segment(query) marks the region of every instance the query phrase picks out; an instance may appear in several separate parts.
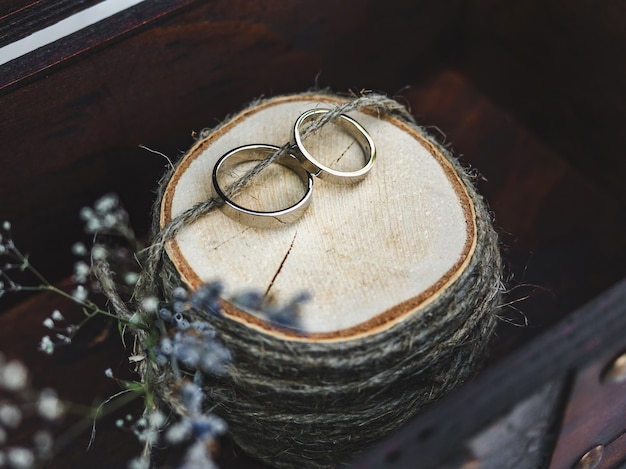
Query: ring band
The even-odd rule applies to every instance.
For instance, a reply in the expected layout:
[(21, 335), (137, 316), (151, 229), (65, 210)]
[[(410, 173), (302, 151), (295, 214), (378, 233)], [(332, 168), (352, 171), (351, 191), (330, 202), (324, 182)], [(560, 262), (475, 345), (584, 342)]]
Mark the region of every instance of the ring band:
[(293, 139), (295, 143), (292, 147), (296, 157), (307, 171), (325, 181), (337, 184), (353, 184), (363, 179), (372, 168), (376, 158), (376, 150), (373, 140), (366, 130), (356, 121), (350, 117), (344, 114), (340, 114), (335, 122), (346, 130), (361, 146), (366, 156), (366, 162), (363, 167), (355, 171), (340, 171), (334, 170), (322, 164), (318, 161), (307, 151), (302, 142), (301, 127), (306, 121), (319, 119), (324, 114), (331, 111), (328, 109), (312, 109), (305, 112), (296, 120), (293, 130)]
[(233, 220), (245, 225), (260, 228), (275, 228), (294, 222), (302, 216), (310, 204), (313, 187), (313, 178), (303, 167), (293, 155), (285, 154), (275, 162), (295, 172), (306, 186), (306, 191), (303, 197), (293, 205), (282, 210), (265, 212), (248, 209), (237, 204), (230, 200), (220, 187), (218, 181), (218, 173), (231, 169), (239, 164), (251, 161), (261, 161), (280, 150), (278, 146), (259, 144), (242, 146), (234, 149), (223, 155), (217, 162), (213, 169), (212, 178), (213, 183), (212, 190), (213, 196), (221, 198), (224, 202), (220, 207), (223, 213)]

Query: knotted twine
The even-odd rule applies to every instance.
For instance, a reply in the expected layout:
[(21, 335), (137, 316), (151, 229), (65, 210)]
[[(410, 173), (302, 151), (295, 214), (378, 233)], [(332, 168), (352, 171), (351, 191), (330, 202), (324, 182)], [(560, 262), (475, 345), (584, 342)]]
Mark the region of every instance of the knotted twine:
[[(341, 114), (365, 109), (402, 120), (421, 134), (451, 163), (474, 205), (477, 236), (476, 249), (461, 275), (435, 299), (401, 322), (372, 335), (329, 342), (292, 341), (258, 331), (223, 316), (211, 316), (191, 310), (189, 318), (209, 321), (235, 357), (226, 377), (207, 377), (205, 383), (206, 405), (228, 422), (231, 435), (242, 449), (276, 467), (335, 467), (369, 444), (396, 429), (427, 404), (436, 400), (473, 374), (484, 357), (489, 339), (493, 331), (502, 288), (501, 265), (497, 236), (485, 203), (472, 184), (472, 177), (450, 153), (417, 125), (407, 109), (396, 101), (378, 94), (367, 94), (338, 105), (303, 131), (303, 138), (331, 122)], [(160, 209), (165, 189), (176, 168), (173, 164), (160, 182), (153, 212), (152, 243), (144, 254), (140, 278), (134, 290), (134, 305), (122, 300), (106, 262), (95, 267), (103, 290), (120, 316), (128, 321), (134, 314), (151, 315), (142, 306), (142, 300), (151, 297), (167, 300), (174, 289), (183, 283), (164, 248), (177, 233), (214, 209), (221, 201), (212, 198), (198, 204), (174, 218), (167, 226), (160, 228)], [(144, 360), (138, 370), (161, 400), (176, 409), (183, 410), (172, 388), (174, 381), (171, 370)], [(231, 198), (265, 168), (290, 150), (289, 143), (250, 170), (228, 189)], [(138, 330), (136, 350), (142, 350), (147, 333)], [(218, 128), (201, 132), (204, 139)]]

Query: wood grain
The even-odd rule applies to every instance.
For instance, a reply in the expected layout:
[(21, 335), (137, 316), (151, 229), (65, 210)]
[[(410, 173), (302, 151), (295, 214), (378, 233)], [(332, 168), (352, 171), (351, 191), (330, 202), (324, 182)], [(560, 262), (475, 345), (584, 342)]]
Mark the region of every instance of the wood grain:
[[(626, 281), (623, 281), (569, 316), (567, 320), (546, 332), (531, 345), (509, 355), (500, 363), (489, 368), (464, 387), (448, 396), (416, 418), (397, 433), (358, 459), (354, 467), (365, 469), (383, 467), (394, 469), (415, 467), (415, 461), (419, 461), (420, 467), (426, 469), (437, 468), (457, 451), (464, 449), (467, 438), (495, 421), (495, 417), (501, 415), (548, 383), (561, 381), (573, 370), (579, 367), (583, 368), (597, 357), (613, 354), (625, 347), (623, 331), (626, 326)], [(623, 427), (623, 389), (614, 389), (606, 393), (622, 393), (618, 399), (602, 405), (603, 412), (610, 412), (611, 405), (616, 404), (621, 413), (611, 417), (610, 425), (602, 416), (585, 415), (582, 419), (595, 421), (589, 426), (609, 433), (614, 425)], [(568, 461), (580, 456), (584, 453), (568, 453)], [(575, 434), (583, 434), (572, 428)], [(589, 437), (601, 436), (590, 433)], [(622, 452), (621, 457), (626, 457), (626, 452)], [(527, 441), (520, 435), (520, 441)], [(461, 464), (454, 467), (461, 469)]]
[(2, 10), (0, 8), (0, 47), (4, 46), (29, 35), (36, 31), (56, 23), (61, 20), (79, 11), (92, 6), (97, 3), (97, 0), (60, 0), (53, 3), (49, 2), (17, 2), (3, 2)]
[(574, 466), (581, 456), (594, 446), (600, 444), (606, 447), (606, 457), (603, 457), (598, 469), (611, 469), (620, 458), (626, 458), (626, 440), (618, 438), (625, 433), (624, 423), (626, 416), (626, 382), (606, 382), (602, 376), (613, 359), (621, 352), (626, 350), (626, 344), (622, 343), (599, 356), (596, 361), (579, 372), (572, 387), (560, 427), (560, 434), (550, 462), (550, 469), (568, 469)]
[[(235, 287), (253, 288), (286, 302), (304, 289), (314, 296), (301, 310), (302, 327), (307, 338), (316, 340), (351, 337), (390, 327), (442, 294), (469, 262), (476, 242), (476, 229), (472, 202), (463, 184), (447, 159), (416, 130), (397, 119), (359, 113), (353, 116), (368, 130), (378, 148), (376, 166), (364, 181), (350, 186), (332, 184), (319, 180), (314, 182), (314, 205), (295, 223), (276, 229), (250, 228), (226, 217), (217, 209), (182, 231), (169, 246), (170, 257), (184, 280), (194, 288), (217, 277), (225, 282), (229, 296)], [(265, 142), (282, 145), (289, 140), (294, 121), (306, 109), (335, 106), (342, 102), (319, 94), (286, 96), (257, 105), (234, 117), (206, 139), (197, 143), (186, 156), (168, 184), (161, 210), (161, 223), (164, 227), (176, 215), (211, 197), (211, 171), (218, 158), (231, 149), (246, 144)], [(237, 201), (247, 208), (261, 199), (266, 207), (283, 203), (285, 192), (302, 193), (301, 184), (282, 177), (263, 177), (244, 191), (246, 199)], [(361, 151), (349, 136), (332, 129), (324, 129), (325, 138), (306, 142), (315, 155), (343, 155), (344, 160), (359, 160)], [(236, 319), (276, 334), (286, 334), (247, 312), (233, 312)]]

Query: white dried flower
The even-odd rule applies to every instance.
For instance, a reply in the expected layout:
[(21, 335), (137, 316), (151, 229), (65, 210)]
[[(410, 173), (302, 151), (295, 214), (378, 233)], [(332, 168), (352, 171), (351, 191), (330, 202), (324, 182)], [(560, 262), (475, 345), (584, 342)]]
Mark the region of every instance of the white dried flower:
[(148, 459), (143, 457), (139, 457), (129, 461), (128, 465), (128, 469), (149, 469), (150, 467), (150, 463)]
[(11, 227), (11, 223), (8, 221), (4, 221), (2, 226), (5, 231), (10, 231)]
[(152, 428), (157, 428), (155, 429), (161, 428), (164, 424), (166, 420), (166, 418), (164, 414), (158, 410), (157, 410), (153, 412), (148, 416), (149, 426)]
[(94, 246), (92, 250), (92, 255), (93, 259), (98, 260), (106, 259), (107, 251), (103, 246)]
[(76, 256), (84, 256), (88, 254), (88, 251), (84, 243), (78, 242), (74, 244), (73, 243), (71, 250), (72, 253)]
[(54, 390), (50, 389), (45, 389), (40, 393), (37, 405), (37, 410), (39, 415), (43, 418), (50, 421), (55, 420), (63, 415), (64, 411), (64, 407)]
[(0, 368), (0, 387), (1, 387), (10, 391), (18, 391), (26, 387), (28, 380), (28, 370), (22, 363), (16, 360), (11, 360)]
[(95, 217), (95, 214), (92, 208), (86, 206), (81, 208), (79, 212), (79, 216), (82, 220), (87, 221)]
[(78, 285), (76, 289), (72, 292), (72, 297), (79, 302), (83, 302), (87, 299), (88, 293), (86, 289), (83, 285)]
[(59, 310), (54, 310), (51, 316), (54, 321), (60, 321), (64, 320), (64, 317)]
[(46, 318), (43, 322), (44, 327), (50, 329), (54, 328), (55, 325), (53, 320), (50, 318)]
[(104, 373), (106, 377), (111, 378), (113, 378), (113, 372), (111, 368), (107, 368)]
[(29, 469), (33, 467), (35, 462), (35, 457), (33, 453), (30, 449), (19, 447), (14, 447), (7, 450), (7, 460), (10, 466), (16, 469)]
[(157, 298), (153, 297), (148, 297), (142, 300), (142, 305), (143, 309), (147, 312), (156, 312), (158, 308), (159, 304), (159, 300)]
[(139, 441), (148, 445), (151, 446), (157, 442), (158, 438), (158, 432), (153, 429), (146, 429), (136, 434)]
[(74, 276), (77, 282), (81, 283), (85, 283), (87, 281), (90, 271), (89, 267), (84, 261), (80, 261), (74, 264)]
[(54, 335), (56, 336), (55, 337), (65, 344), (70, 344), (71, 342), (71, 338), (65, 335), (58, 333)]
[(190, 425), (188, 421), (184, 420), (168, 427), (165, 436), (166, 441), (172, 444), (180, 443), (188, 439), (191, 434), (192, 430)]
[(129, 272), (125, 274), (124, 279), (124, 280), (126, 284), (131, 286), (136, 284), (139, 278), (138, 274), (134, 272)]
[(115, 208), (118, 204), (118, 198), (112, 194), (108, 194), (103, 196), (94, 203), (94, 207), (96, 211), (102, 214), (109, 212)]
[(108, 214), (105, 214), (101, 222), (103, 226), (110, 229), (115, 227), (119, 221), (118, 218), (115, 214), (111, 213), (106, 213)]
[(19, 408), (16, 406), (8, 404), (0, 404), (0, 423), (6, 427), (10, 428), (14, 428), (18, 427), (21, 422), (22, 418), (22, 414)]
[(54, 348), (54, 344), (49, 336), (43, 336), (40, 342), (39, 349), (39, 350), (49, 355), (53, 354)]
[(85, 227), (85, 231), (88, 233), (95, 233), (101, 230), (103, 226), (100, 220), (99, 219), (94, 217), (94, 218), (89, 218)]
[(53, 447), (54, 442), (52, 434), (48, 431), (44, 430), (41, 430), (36, 432), (33, 436), (33, 440), (34, 446), (36, 452), (39, 456), (44, 458), (49, 456)]

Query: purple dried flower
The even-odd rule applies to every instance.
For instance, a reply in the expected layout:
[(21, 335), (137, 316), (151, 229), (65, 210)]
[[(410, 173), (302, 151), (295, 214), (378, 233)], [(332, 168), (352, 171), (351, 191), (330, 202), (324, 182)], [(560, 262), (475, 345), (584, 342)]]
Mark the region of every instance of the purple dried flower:
[(213, 282), (211, 283), (207, 283), (202, 285), (192, 293), (189, 301), (192, 306), (196, 309), (215, 314), (219, 314), (221, 310), (220, 302), (220, 298), (223, 291), (223, 286), (221, 282)]

